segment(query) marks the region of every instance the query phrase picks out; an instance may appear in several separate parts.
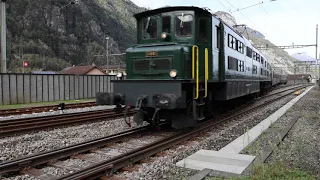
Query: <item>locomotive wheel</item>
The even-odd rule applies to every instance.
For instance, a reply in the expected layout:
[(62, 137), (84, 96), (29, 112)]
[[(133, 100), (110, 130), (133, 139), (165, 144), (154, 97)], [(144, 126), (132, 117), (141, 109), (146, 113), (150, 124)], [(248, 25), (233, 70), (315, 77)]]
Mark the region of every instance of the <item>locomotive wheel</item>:
[(134, 115), (133, 117), (133, 121), (139, 126), (143, 124), (143, 121), (146, 121), (144, 120), (148, 121), (146, 118), (146, 117), (145, 113), (141, 111), (137, 111)]

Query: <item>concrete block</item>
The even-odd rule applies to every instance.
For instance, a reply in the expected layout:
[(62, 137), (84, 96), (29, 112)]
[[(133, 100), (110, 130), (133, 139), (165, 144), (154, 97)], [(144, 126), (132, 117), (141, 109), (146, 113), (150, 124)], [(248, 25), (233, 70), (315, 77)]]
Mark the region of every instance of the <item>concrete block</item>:
[(179, 166), (188, 168), (193, 169), (202, 170), (206, 168), (209, 169), (228, 172), (233, 173), (241, 174), (245, 168), (251, 164), (255, 157), (253, 156), (238, 154), (227, 153), (216, 151), (203, 150), (199, 150), (199, 151), (183, 160), (180, 161), (176, 164)]

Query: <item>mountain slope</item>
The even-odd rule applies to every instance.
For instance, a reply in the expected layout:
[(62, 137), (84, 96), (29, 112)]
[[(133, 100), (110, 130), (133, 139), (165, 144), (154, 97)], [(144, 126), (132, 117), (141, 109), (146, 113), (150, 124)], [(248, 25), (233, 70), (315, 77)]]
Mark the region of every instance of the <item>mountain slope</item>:
[(301, 52), (303, 53), (297, 53), (290, 55), (293, 57), (301, 61), (315, 61), (315, 58), (314, 58), (310, 56), (305, 52)]
[[(8, 69), (14, 72), (19, 70), (23, 60), (30, 61), (30, 70), (35, 69), (44, 68), (48, 70), (60, 70), (68, 64), (66, 62), (76, 65), (81, 65), (94, 63), (98, 65), (104, 65), (106, 62), (106, 58), (98, 55), (104, 55), (106, 51), (106, 37), (110, 36), (109, 45), (109, 54), (124, 52), (126, 48), (135, 43), (136, 29), (136, 24), (133, 15), (144, 10), (128, 0), (79, 0), (79, 4), (65, 6), (71, 1), (69, 0), (11, 0), (7, 2), (7, 25), (8, 29), (7, 42)], [(118, 62), (121, 58), (114, 56), (110, 56), (111, 65)]]

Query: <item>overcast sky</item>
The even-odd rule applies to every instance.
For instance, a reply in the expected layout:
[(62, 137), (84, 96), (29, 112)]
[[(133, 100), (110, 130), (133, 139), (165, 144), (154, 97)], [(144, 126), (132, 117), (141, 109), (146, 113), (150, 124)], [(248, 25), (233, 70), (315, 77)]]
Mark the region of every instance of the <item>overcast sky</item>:
[[(147, 0), (131, 0), (139, 6), (148, 7), (152, 9), (162, 7), (167, 5), (172, 6), (182, 6), (180, 5), (191, 6), (206, 7), (210, 8), (213, 12), (220, 11), (232, 12), (232, 14), (236, 19), (238, 24), (245, 24), (252, 28), (257, 30), (264, 34), (270, 41), (279, 46), (282, 45), (290, 45), (293, 43), (296, 45), (306, 45), (315, 44), (316, 40), (316, 24), (320, 24), (320, 0), (278, 0), (271, 2), (268, 0), (195, 0), (159, 0), (155, 1)], [(307, 52), (310, 56), (315, 57), (315, 46), (312, 47), (286, 50), (291, 54), (299, 52)], [(262, 4), (242, 10), (238, 11), (235, 10), (260, 3), (263, 2)]]

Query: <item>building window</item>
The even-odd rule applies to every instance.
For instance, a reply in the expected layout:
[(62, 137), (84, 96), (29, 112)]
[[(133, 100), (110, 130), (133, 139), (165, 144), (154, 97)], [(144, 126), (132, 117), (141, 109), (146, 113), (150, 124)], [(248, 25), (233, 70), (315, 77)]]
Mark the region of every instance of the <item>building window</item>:
[(253, 51), (253, 59), (256, 60), (256, 55), (257, 55), (255, 51)]
[(237, 71), (238, 69), (238, 60), (232, 57), (228, 56), (228, 68), (229, 70), (233, 70)]
[(261, 57), (261, 64), (264, 64), (264, 59), (265, 58)]

